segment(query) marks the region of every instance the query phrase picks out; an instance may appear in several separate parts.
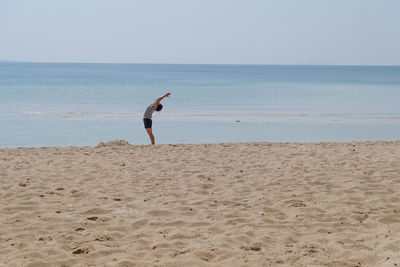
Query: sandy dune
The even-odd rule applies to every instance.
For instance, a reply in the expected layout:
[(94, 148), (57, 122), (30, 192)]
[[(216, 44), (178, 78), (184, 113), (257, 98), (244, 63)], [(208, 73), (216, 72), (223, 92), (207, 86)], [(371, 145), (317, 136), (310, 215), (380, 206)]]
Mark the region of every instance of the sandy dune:
[(323, 143), (319, 144), (281, 143), (259, 143), (135, 146), (120, 141), (116, 141), (93, 147), (0, 149), (0, 266), (400, 266), (400, 142)]

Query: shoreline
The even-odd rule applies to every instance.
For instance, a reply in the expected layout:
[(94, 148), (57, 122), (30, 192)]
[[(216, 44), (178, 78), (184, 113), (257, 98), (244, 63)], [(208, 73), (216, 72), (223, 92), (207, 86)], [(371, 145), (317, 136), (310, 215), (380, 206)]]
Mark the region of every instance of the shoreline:
[(0, 263), (11, 266), (98, 265), (127, 266), (266, 266), (270, 265), (295, 266), (323, 265), (334, 266), (393, 266), (400, 263), (400, 192), (400, 141), (371, 141), (300, 143), (244, 143), (133, 145), (124, 141), (119, 140), (82, 147), (0, 148), (0, 226)]
[[(342, 141), (335, 142), (335, 141), (297, 142), (296, 141), (290, 142), (227, 142), (205, 143), (187, 143), (155, 144), (154, 148), (155, 147), (164, 146), (170, 146), (174, 147), (179, 146), (193, 146), (216, 145), (243, 145), (247, 144), (252, 145), (281, 145), (285, 144), (287, 145), (291, 144), (300, 145), (318, 145), (349, 144), (357, 144), (380, 143), (396, 143), (400, 142), (400, 139), (397, 140), (373, 140), (361, 141), (357, 140), (353, 141)], [(121, 147), (125, 146), (130, 147), (151, 147), (151, 144), (137, 144), (129, 143), (129, 141), (121, 139), (122, 140), (115, 140), (99, 142), (97, 145), (92, 146), (88, 145), (66, 146), (55, 146), (21, 147), (0, 147), (0, 151), (3, 150), (12, 150), (35, 149), (52, 149), (77, 148), (75, 149), (84, 148), (90, 148), (113, 147)]]

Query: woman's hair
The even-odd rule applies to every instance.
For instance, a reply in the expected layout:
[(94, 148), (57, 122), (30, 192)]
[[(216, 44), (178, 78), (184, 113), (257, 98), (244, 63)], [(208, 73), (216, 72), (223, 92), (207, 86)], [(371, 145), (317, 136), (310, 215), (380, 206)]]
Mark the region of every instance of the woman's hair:
[(156, 108), (156, 111), (161, 111), (163, 107), (163, 105), (162, 104), (158, 104)]

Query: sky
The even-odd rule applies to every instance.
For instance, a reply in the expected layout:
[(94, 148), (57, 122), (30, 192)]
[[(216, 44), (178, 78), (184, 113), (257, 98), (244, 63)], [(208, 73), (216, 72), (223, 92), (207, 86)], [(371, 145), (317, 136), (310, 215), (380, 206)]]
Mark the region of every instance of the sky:
[(0, 0), (0, 59), (15, 61), (50, 62), (141, 63), (212, 64), (316, 64), (339, 65), (400, 65), (400, 0), (113, 0)]

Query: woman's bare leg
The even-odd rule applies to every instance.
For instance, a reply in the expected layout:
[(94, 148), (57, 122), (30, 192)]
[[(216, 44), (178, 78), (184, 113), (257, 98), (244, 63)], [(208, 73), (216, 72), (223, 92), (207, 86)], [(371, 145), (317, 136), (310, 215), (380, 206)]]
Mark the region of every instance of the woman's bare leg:
[(156, 144), (155, 143), (155, 139), (154, 136), (152, 132), (152, 128), (146, 128), (146, 130), (150, 138), (152, 145)]

